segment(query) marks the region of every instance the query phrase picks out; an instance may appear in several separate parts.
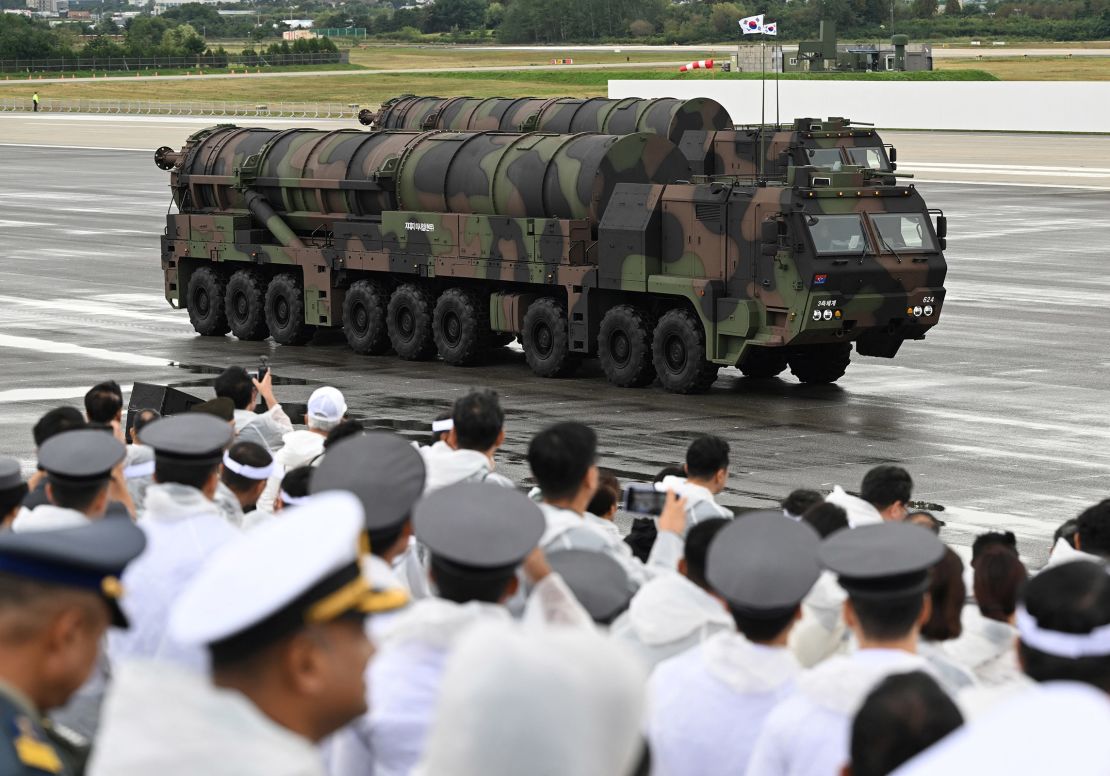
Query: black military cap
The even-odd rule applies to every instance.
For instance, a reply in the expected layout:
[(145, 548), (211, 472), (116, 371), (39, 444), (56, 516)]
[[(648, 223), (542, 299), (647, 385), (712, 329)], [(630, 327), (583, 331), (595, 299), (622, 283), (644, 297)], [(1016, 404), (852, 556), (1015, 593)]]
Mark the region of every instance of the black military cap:
[(335, 490), (350, 491), (362, 501), (367, 531), (371, 533), (393, 529), (402, 524), (411, 514), (413, 507), (422, 495), (425, 481), (425, 466), (421, 456), (411, 444), (398, 435), (386, 432), (370, 432), (363, 435), (344, 439), (330, 448), (311, 477), (310, 492), (314, 494)]
[(123, 592), (120, 579), (127, 564), (139, 555), (146, 546), (145, 534), (128, 518), (105, 518), (80, 527), (21, 533), (8, 532), (0, 533), (0, 572), (40, 582), (94, 592), (103, 597), (110, 609), (113, 624), (123, 629), (130, 624), (118, 603)]
[(25, 484), (22, 475), (21, 466), (17, 460), (10, 458), (0, 458), (0, 491), (5, 491), (17, 488)]
[(734, 607), (747, 613), (773, 615), (794, 609), (805, 597), (819, 577), (821, 569), (818, 559), (819, 535), (807, 524), (787, 518), (779, 511), (759, 511), (742, 515), (721, 530), (713, 539), (707, 556), (706, 577), (713, 589)]
[(92, 483), (109, 479), (113, 468), (126, 457), (126, 447), (111, 434), (103, 430), (91, 429), (81, 429), (64, 432), (48, 439), (39, 449), (38, 458), (39, 467), (46, 471), (51, 481), (79, 483), (84, 482)]
[(903, 522), (886, 522), (839, 530), (821, 544), (819, 555), (824, 566), (838, 574), (840, 584), (851, 596), (878, 599), (906, 596), (926, 591), (929, 584), (929, 570), (943, 558), (945, 546), (934, 533), (923, 527)]
[(612, 558), (604, 553), (582, 550), (560, 550), (548, 555), (547, 560), (553, 571), (559, 574), (594, 621), (599, 624), (608, 625), (627, 608), (633, 595), (632, 583), (622, 566)]
[(155, 449), (156, 460), (168, 459), (201, 464), (210, 463), (214, 464), (222, 460), (224, 449), (231, 440), (233, 433), (228, 423), (206, 414), (187, 413), (160, 419), (143, 427), (139, 434), (140, 442)]
[(233, 420), (235, 407), (234, 402), (230, 397), (218, 397), (192, 406), (189, 410), (190, 412), (208, 414), (226, 422)]
[(413, 516), (413, 526), (416, 536), (434, 555), (462, 566), (483, 569), (515, 567), (536, 547), (545, 529), (546, 521), (539, 507), (517, 490), (485, 483), (461, 483), (435, 491), (417, 503)]

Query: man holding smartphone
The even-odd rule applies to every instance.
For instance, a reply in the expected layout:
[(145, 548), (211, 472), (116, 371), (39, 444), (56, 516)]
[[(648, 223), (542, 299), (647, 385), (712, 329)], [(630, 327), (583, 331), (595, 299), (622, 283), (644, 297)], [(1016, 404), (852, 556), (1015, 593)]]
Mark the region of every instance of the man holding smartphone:
[(721, 517), (730, 519), (734, 517), (732, 511), (718, 504), (714, 497), (723, 491), (728, 482), (730, 446), (723, 438), (712, 435), (706, 435), (694, 440), (687, 449), (685, 467), (686, 477), (667, 476), (655, 487), (664, 492), (670, 490), (684, 497), (687, 503), (686, 510), (687, 519), (686, 530), (706, 519)]
[[(235, 405), (234, 424), (236, 433), (242, 441), (251, 441), (264, 445), (272, 454), (282, 448), (284, 435), (294, 430), (292, 423), (273, 393), (272, 382), (272, 372), (267, 368), (262, 375), (253, 376), (240, 366), (226, 368), (215, 380), (214, 387), (217, 397), (229, 397)], [(263, 413), (256, 413), (253, 409), (260, 397), (268, 409)]]

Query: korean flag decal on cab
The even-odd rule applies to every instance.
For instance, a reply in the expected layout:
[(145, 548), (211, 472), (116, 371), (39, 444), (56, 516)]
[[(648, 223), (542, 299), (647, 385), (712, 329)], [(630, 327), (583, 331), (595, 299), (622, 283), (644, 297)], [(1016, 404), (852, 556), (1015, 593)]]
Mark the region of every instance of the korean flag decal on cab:
[(828, 279), (828, 274), (822, 273), (820, 274), (815, 274), (813, 278), (813, 285), (825, 285)]

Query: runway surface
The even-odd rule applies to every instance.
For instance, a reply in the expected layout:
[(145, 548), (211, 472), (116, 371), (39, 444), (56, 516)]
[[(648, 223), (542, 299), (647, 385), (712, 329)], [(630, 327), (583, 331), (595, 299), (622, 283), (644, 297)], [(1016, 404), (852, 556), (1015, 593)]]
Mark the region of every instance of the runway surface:
[(262, 353), (271, 357), (281, 400), (301, 403), (320, 384), (333, 384), (345, 391), (353, 414), (376, 426), (421, 435), (433, 417), (470, 386), (485, 385), (500, 391), (508, 413), (508, 441), (500, 458), (503, 471), (520, 483), (529, 483), (525, 454), (529, 435), (553, 421), (575, 419), (595, 424), (602, 440), (602, 462), (624, 479), (648, 479), (662, 466), (680, 462), (690, 438), (706, 431), (725, 435), (733, 445), (733, 473), (723, 503), (738, 507), (771, 506), (794, 487), (856, 487), (865, 471), (883, 461), (907, 466), (918, 483), (915, 497), (945, 505), (946, 539), (961, 545), (986, 526), (1015, 529), (1030, 560), (1042, 560), (1054, 527), (1110, 492), (1110, 430), (1106, 422), (1108, 257), (1110, 192), (1043, 187), (1032, 177), (1024, 185), (919, 183), (930, 206), (943, 208), (950, 218), (948, 299), (941, 323), (924, 342), (909, 342), (894, 361), (860, 358), (836, 387), (804, 387), (789, 377), (758, 383), (727, 369), (707, 396), (671, 396), (660, 389), (624, 390), (609, 386), (594, 362), (575, 380), (543, 380), (530, 373), (519, 350), (505, 349), (487, 366), (470, 369), (353, 355), (337, 332), (298, 348), (197, 337), (183, 311), (172, 311), (163, 300), (157, 243), (170, 202), (167, 175), (154, 167), (146, 151), (0, 146), (0, 352), (0, 454), (16, 455), (29, 470), (35, 462), (30, 427), (44, 411), (63, 402), (79, 405), (86, 388), (99, 379), (169, 383), (208, 398), (211, 376), (230, 363), (253, 367)]

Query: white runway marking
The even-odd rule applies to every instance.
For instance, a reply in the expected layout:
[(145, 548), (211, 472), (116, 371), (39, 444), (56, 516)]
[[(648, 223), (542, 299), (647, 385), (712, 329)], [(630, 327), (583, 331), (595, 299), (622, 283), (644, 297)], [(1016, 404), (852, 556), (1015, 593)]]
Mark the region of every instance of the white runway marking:
[(172, 362), (163, 358), (158, 358), (100, 348), (89, 347), (37, 338), (0, 334), (0, 348), (7, 348), (27, 350), (43, 353), (66, 355), (75, 355), (118, 363), (140, 366), (169, 366)]
[[(47, 400), (54, 401), (83, 398), (92, 385), (82, 386), (47, 388), (34, 388), (12, 389), (0, 391), (0, 402), (41, 401)], [(121, 389), (124, 393), (128, 393), (133, 389), (131, 384), (121, 385)]]
[(166, 305), (166, 314), (140, 312), (122, 308), (107, 302), (98, 302), (89, 300), (71, 301), (57, 299), (39, 300), (8, 296), (0, 296), (0, 305), (12, 304), (54, 311), (68, 311), (77, 313), (98, 315), (126, 319), (154, 321), (162, 323), (188, 324), (188, 321), (172, 314), (173, 310)]

